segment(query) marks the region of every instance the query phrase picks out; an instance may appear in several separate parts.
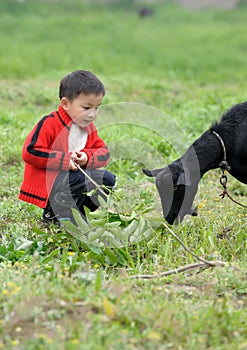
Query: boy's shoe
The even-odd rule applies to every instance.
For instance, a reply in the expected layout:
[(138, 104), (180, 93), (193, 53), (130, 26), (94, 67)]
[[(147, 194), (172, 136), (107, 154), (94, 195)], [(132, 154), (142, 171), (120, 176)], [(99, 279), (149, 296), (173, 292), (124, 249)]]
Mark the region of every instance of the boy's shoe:
[(44, 209), (42, 217), (43, 221), (49, 224), (54, 224), (60, 226), (59, 220), (57, 218), (52, 212), (48, 211), (46, 210), (48, 209)]
[(70, 219), (72, 218), (66, 217), (60, 217), (58, 220), (58, 225), (61, 226), (62, 226), (64, 221), (71, 222), (73, 223), (74, 222)]
[(61, 227), (63, 225), (63, 221), (71, 221), (71, 218), (65, 217), (57, 218), (56, 216), (52, 216), (49, 212), (44, 212), (42, 216), (43, 221), (49, 224), (50, 225), (55, 225), (59, 227)]
[[(65, 221), (69, 221), (70, 222), (74, 225), (77, 226), (77, 224), (72, 214), (73, 213), (71, 213), (67, 211), (63, 213), (59, 213), (58, 215), (55, 215), (51, 207), (49, 206), (48, 206), (44, 209), (42, 217), (43, 221), (51, 225), (51, 224), (56, 225), (60, 227), (63, 226), (63, 222)], [(82, 214), (82, 218), (86, 221), (86, 218), (85, 213), (80, 213)]]

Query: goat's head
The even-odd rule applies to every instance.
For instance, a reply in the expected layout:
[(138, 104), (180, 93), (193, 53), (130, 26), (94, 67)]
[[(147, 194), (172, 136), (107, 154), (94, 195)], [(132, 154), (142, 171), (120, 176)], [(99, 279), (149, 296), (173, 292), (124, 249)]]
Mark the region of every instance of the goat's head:
[(163, 211), (163, 215), (166, 220), (169, 224), (178, 223), (182, 222), (186, 214), (193, 215), (193, 216), (197, 215), (196, 210), (192, 210), (192, 206), (197, 190), (198, 186), (198, 182), (191, 184), (190, 174), (188, 170), (181, 167), (173, 164), (168, 166), (164, 168), (151, 171), (149, 170), (143, 169), (144, 174), (150, 177), (156, 177), (156, 185), (161, 201)]

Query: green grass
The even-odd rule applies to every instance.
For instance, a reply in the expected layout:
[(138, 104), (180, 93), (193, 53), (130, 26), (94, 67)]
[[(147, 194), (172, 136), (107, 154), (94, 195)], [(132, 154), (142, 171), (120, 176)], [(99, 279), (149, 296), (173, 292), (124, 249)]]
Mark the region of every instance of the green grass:
[[(169, 2), (153, 2), (154, 16), (143, 20), (137, 16), (141, 1), (116, 2), (107, 4), (77, 1), (30, 1), (20, 2), (7, 0), (0, 3), (0, 26), (1, 45), (0, 50), (0, 134), (1, 138), (0, 229), (0, 349), (51, 350), (72, 349), (189, 349), (240, 350), (247, 349), (246, 210), (220, 198), (219, 170), (209, 172), (201, 181), (196, 200), (199, 210), (199, 217), (186, 219), (182, 224), (171, 228), (193, 252), (205, 259), (226, 261), (229, 266), (171, 276), (163, 279), (145, 280), (130, 279), (131, 275), (163, 272), (195, 261), (162, 226), (161, 207), (155, 187), (142, 173), (141, 167), (162, 167), (181, 155), (189, 144), (219, 118), (223, 112), (234, 104), (246, 100), (246, 52), (245, 47), (246, 5), (231, 11), (219, 10), (191, 11), (179, 8)], [(23, 173), (21, 150), (26, 135), (41, 116), (58, 108), (58, 81), (67, 73), (78, 68), (91, 70), (105, 82), (107, 93), (97, 121), (99, 132), (111, 149), (111, 162), (108, 169), (116, 173), (118, 178), (118, 189), (108, 206), (88, 217), (93, 230), (82, 224), (78, 232), (70, 226), (67, 231), (47, 226), (39, 220), (43, 210), (17, 200)], [(246, 187), (229, 176), (229, 189), (236, 199), (246, 204)], [(120, 245), (127, 236), (129, 243)]]

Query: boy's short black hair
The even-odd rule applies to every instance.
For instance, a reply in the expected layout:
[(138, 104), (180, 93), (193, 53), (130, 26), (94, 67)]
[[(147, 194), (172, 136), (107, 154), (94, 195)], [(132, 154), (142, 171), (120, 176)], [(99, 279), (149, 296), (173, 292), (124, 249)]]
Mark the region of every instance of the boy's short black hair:
[(89, 71), (77, 70), (67, 75), (60, 81), (59, 96), (60, 98), (65, 97), (72, 100), (82, 93), (86, 95), (90, 94), (94, 94), (98, 95), (102, 94), (104, 97), (105, 93), (105, 89), (102, 83), (94, 74)]

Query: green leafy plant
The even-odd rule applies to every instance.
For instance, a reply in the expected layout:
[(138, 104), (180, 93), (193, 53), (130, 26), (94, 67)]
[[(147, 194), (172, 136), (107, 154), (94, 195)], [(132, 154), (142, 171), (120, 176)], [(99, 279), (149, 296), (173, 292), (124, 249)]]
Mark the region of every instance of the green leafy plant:
[(113, 194), (108, 196), (107, 202), (100, 197), (98, 199), (102, 207), (95, 212), (91, 212), (85, 207), (86, 217), (86, 222), (75, 208), (72, 209), (75, 221), (77, 225), (67, 221), (63, 221), (63, 225), (66, 231), (70, 233), (77, 241), (79, 246), (87, 253), (87, 257), (103, 264), (116, 265), (129, 265), (131, 259), (133, 264), (135, 258), (131, 258), (131, 253), (137, 245), (141, 245), (144, 251), (155, 235), (155, 229), (157, 229), (157, 221), (153, 221), (147, 217), (145, 217), (145, 213), (151, 208), (138, 212), (133, 210), (129, 213), (124, 215), (119, 212), (117, 203), (118, 199), (116, 195)]

